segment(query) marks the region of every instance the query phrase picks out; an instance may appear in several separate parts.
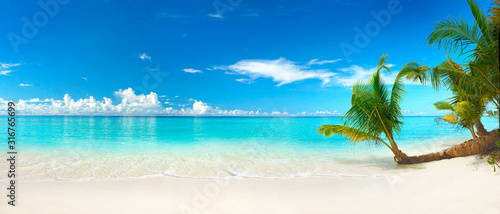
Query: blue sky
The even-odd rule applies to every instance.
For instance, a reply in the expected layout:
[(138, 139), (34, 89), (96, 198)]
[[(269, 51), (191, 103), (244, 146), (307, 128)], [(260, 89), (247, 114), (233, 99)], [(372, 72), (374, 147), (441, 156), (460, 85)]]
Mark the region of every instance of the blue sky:
[[(384, 52), (389, 55), (392, 70), (396, 72), (409, 61), (419, 61), (428, 66), (434, 66), (445, 60), (445, 52), (436, 47), (426, 46), (426, 39), (436, 22), (450, 16), (473, 20), (466, 1), (446, 0), (441, 1), (389, 0), (272, 1), (227, 0), (205, 1), (133, 1), (102, 0), (98, 1), (40, 0), (50, 6), (42, 6), (35, 1), (1, 1), (1, 18), (0, 61), (0, 98), (4, 100), (24, 100), (26, 106), (32, 105), (31, 113), (60, 109), (69, 104), (79, 111), (90, 108), (92, 112), (109, 110), (124, 102), (129, 109), (137, 107), (136, 112), (153, 106), (155, 112), (162, 108), (173, 114), (205, 113), (216, 114), (240, 110), (241, 114), (267, 112), (319, 114), (343, 114), (349, 109), (352, 81), (369, 77)], [(431, 104), (451, 96), (445, 91), (435, 92), (432, 88), (409, 84), (403, 107), (406, 115), (440, 115)], [(479, 0), (480, 6), (486, 10), (492, 1)], [(355, 41), (359, 34), (358, 29), (369, 39)], [(348, 46), (353, 47), (350, 54), (342, 49)], [(386, 80), (390, 83), (391, 75), (385, 74)], [(374, 17), (373, 13), (380, 14), (381, 20)], [(71, 114), (71, 110), (64, 110), (66, 114)]]

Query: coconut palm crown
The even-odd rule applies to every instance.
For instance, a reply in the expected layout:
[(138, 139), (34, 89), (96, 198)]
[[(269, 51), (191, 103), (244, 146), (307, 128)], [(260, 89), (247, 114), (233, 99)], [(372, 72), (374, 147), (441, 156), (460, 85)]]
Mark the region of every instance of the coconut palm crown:
[[(500, 109), (500, 82), (498, 36), (500, 21), (500, 1), (495, 0), (490, 7), (489, 16), (480, 9), (479, 5), (472, 0), (468, 0), (469, 7), (474, 18), (472, 23), (467, 20), (461, 19), (449, 18), (443, 21), (439, 21), (434, 27), (432, 32), (428, 37), (428, 45), (438, 45), (438, 47), (454, 53), (459, 52), (458, 56), (464, 56), (468, 62), (462, 71), (462, 69), (444, 70), (435, 74), (430, 76), (435, 78), (433, 84), (441, 79), (446, 76), (453, 75), (459, 78), (458, 88), (463, 88), (472, 87), (482, 91), (486, 95), (487, 99), (493, 103)], [(459, 64), (454, 63), (448, 58), (451, 64), (454, 66)]]

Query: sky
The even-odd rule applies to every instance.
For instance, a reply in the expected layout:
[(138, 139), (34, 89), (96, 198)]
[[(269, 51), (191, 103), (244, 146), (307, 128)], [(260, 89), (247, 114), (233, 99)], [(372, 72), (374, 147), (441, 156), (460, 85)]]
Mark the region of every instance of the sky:
[[(445, 53), (460, 62), (456, 55), (439, 50), (437, 46), (427, 46), (427, 37), (438, 20), (461, 16), (468, 20), (473, 20), (466, 0), (376, 0), (349, 0), (299, 1), (294, 0), (258, 1), (241, 0), (187, 1), (91, 0), (87, 1), (65, 0), (18, 1), (0, 1), (0, 36), (0, 102), (11, 100), (19, 103), (20, 113), (38, 115), (232, 115), (284, 115), (329, 116), (342, 115), (349, 109), (353, 82), (370, 78), (383, 54), (388, 54), (392, 73), (384, 72), (383, 77), (388, 85), (394, 80), (394, 74), (410, 61), (418, 61), (429, 67), (435, 66), (446, 59)], [(435, 91), (430, 87), (407, 82), (403, 113), (408, 116), (422, 116), (443, 115), (431, 105), (452, 95), (445, 90)], [(478, 0), (480, 7), (487, 10), (492, 1)]]

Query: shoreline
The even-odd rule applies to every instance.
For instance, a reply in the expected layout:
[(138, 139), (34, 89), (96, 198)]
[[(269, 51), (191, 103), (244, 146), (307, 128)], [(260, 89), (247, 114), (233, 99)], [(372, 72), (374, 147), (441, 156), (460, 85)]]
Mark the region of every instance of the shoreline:
[[(382, 177), (394, 172), (410, 170), (416, 166), (397, 167), (388, 151), (381, 148), (374, 150), (370, 148), (361, 146), (362, 147), (352, 147), (345, 151), (339, 150), (334, 153), (320, 151), (320, 153), (297, 153), (293, 156), (286, 152), (277, 154), (270, 153), (265, 156), (254, 157), (244, 154), (238, 155), (230, 152), (236, 149), (225, 148), (225, 152), (221, 155), (227, 159), (209, 163), (200, 161), (215, 160), (210, 156), (201, 156), (195, 152), (186, 154), (175, 151), (166, 152), (162, 150), (157, 150), (148, 152), (142, 151), (140, 155), (133, 153), (120, 151), (111, 153), (81, 150), (70, 152), (64, 150), (32, 151), (23, 151), (23, 164), (18, 166), (20, 171), (25, 172), (18, 177), (18, 181), (92, 181), (151, 178), (166, 176), (167, 177), (200, 179), (239, 178), (278, 179), (318, 177)], [(408, 146), (402, 143), (402, 149), (410, 155), (418, 155), (440, 151), (462, 142), (465, 138), (455, 137), (431, 140)], [(5, 162), (0, 162), (0, 168), (8, 168)], [(6, 176), (0, 176), (0, 182), (7, 180)], [(135, 161), (122, 162), (126, 160), (137, 160), (137, 165)], [(257, 163), (252, 160), (261, 158)], [(203, 148), (198, 150), (204, 152)], [(191, 159), (185, 157), (196, 157)], [(358, 156), (363, 156), (362, 160)], [(183, 158), (181, 162), (179, 158)]]
[(317, 213), (330, 213), (334, 212), (349, 213), (367, 212), (374, 213), (421, 213), (425, 212), (436, 213), (448, 212), (457, 213), (496, 213), (500, 209), (500, 205), (497, 200), (500, 190), (500, 178), (487, 163), (485, 159), (478, 159), (474, 156), (439, 161), (417, 165), (423, 170), (413, 170), (382, 177), (326, 177), (318, 176), (276, 179), (243, 178), (221, 179), (204, 179), (180, 178), (164, 176), (134, 179), (107, 180), (55, 181), (28, 181), (19, 183), (18, 199), (16, 207), (7, 206), (7, 197), (1, 197), (0, 213), (142, 213)]

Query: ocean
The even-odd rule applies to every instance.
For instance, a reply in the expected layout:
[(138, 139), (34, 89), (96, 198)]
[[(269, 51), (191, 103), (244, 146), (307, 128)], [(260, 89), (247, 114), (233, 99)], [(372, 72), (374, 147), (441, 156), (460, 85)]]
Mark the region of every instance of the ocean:
[[(325, 137), (315, 132), (321, 124), (339, 124), (341, 117), (267, 117), (263, 118), (245, 117), (76, 117), (50, 116), (17, 116), (16, 121), (16, 139), (18, 179), (25, 180), (55, 180), (118, 179), (157, 176), (170, 176), (196, 178), (240, 177), (265, 178), (282, 178), (312, 176), (382, 176), (401, 167), (394, 163), (392, 154), (388, 148), (382, 145), (376, 146), (363, 143), (351, 144), (342, 136)], [(471, 138), (469, 130), (461, 130), (449, 124), (435, 122), (435, 117), (405, 117), (403, 131), (395, 139), (401, 150), (409, 155), (415, 155), (438, 151)], [(482, 120), (488, 131), (498, 127), (498, 118), (485, 117)], [(2, 155), (7, 151), (7, 139), (1, 149)], [(8, 168), (6, 161), (1, 161), (0, 168)], [(0, 179), (7, 179), (6, 173), (1, 173)], [(7, 123), (5, 118), (5, 124), (0, 125), (6, 129)]]

